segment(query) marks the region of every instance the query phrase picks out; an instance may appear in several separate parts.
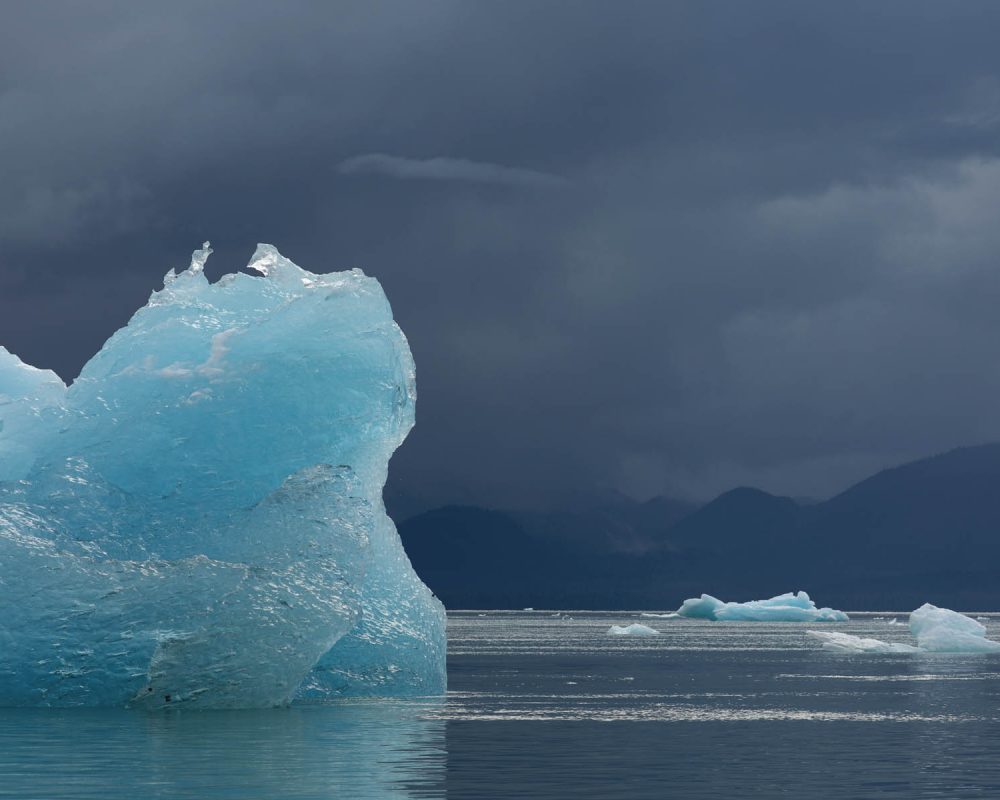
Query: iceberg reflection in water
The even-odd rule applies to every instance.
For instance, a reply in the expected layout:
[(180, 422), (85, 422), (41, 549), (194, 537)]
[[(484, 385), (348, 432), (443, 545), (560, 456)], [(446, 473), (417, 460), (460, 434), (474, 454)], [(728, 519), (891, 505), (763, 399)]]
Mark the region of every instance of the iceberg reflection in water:
[(440, 701), (341, 701), (328, 705), (277, 709), (146, 714), (114, 709), (0, 709), (0, 797), (33, 800), (56, 798), (63, 800), (129, 800), (163, 798), (174, 800), (239, 800), (341, 798), (354, 800), (441, 797), (445, 766), (444, 721), (429, 718), (427, 711)]

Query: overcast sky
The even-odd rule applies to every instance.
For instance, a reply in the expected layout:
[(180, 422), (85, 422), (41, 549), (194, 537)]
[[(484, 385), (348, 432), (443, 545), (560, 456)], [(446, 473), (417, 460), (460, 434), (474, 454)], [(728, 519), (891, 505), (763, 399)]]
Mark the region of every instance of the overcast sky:
[(418, 366), (418, 426), (392, 463), (395, 485), (424, 496), (523, 506), (605, 487), (642, 497), (662, 493), (701, 498), (742, 483), (793, 495), (825, 496), (884, 466), (964, 444), (1000, 440), (1000, 4), (992, 2), (469, 2), (3, 3), (0, 11), (0, 344), (70, 380), (99, 346), (206, 237), (217, 247), (206, 272), (213, 278), (244, 266), (258, 241), (270, 242), (312, 272), (359, 266), (382, 281)]

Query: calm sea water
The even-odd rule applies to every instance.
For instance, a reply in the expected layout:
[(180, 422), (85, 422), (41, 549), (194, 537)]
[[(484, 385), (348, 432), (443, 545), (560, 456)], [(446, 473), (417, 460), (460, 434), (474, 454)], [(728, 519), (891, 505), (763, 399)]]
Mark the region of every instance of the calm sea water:
[[(578, 612), (556, 617), (550, 612), (453, 612), (449, 617), (450, 695), (439, 700), (359, 701), (254, 712), (140, 712), (0, 710), (0, 797), (22, 800), (184, 798), (250, 800), (277, 798), (685, 798), (1000, 798), (1000, 656), (835, 655), (816, 648), (802, 624), (714, 623), (640, 617), (638, 613)], [(856, 614), (851, 623), (821, 628), (906, 642), (905, 614)], [(642, 622), (662, 631), (660, 637), (608, 637), (608, 625)], [(1000, 615), (986, 623), (992, 638), (1000, 638)]]

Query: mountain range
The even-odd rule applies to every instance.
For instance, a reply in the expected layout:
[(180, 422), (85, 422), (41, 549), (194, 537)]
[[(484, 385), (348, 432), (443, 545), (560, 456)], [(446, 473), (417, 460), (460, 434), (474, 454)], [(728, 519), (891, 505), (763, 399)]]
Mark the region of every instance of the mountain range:
[(806, 503), (747, 487), (733, 489), (701, 506), (661, 496), (642, 503), (618, 495), (558, 511), (520, 511), (452, 505), (416, 513), (398, 523), (400, 536), (417, 571), (449, 608), (675, 608), (686, 598), (706, 592), (727, 600), (748, 600), (800, 589), (808, 590), (819, 604), (848, 609), (911, 609), (925, 602), (970, 610), (1000, 609), (1000, 443), (958, 449), (879, 472), (826, 501)]

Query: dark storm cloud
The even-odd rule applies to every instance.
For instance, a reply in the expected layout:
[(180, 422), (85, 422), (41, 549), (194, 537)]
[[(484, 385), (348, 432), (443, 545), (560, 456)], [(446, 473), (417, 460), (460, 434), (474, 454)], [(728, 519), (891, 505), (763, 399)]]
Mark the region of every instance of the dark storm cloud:
[(213, 239), (212, 276), (242, 266), (258, 241), (271, 241), (304, 266), (317, 271), (359, 266), (382, 281), (418, 360), (418, 426), (393, 463), (394, 475), (410, 490), (488, 502), (535, 502), (571, 490), (610, 486), (642, 495), (666, 490), (703, 495), (743, 482), (795, 494), (824, 494), (885, 464), (952, 446), (1000, 438), (998, 334), (1000, 157), (1000, 53), (994, 44), (1000, 9), (991, 3), (467, 3), (5, 4), (0, 20), (0, 342), (30, 361), (72, 377), (90, 354), (204, 238)]

